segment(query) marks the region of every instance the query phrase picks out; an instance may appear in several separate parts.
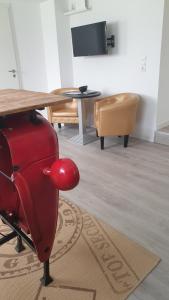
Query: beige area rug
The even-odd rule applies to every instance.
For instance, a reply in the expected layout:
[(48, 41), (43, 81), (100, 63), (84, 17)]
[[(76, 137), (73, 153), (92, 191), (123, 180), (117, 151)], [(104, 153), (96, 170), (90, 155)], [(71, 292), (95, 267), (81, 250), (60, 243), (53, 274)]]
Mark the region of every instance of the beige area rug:
[[(0, 247), (0, 300), (101, 300), (123, 300), (127, 298), (159, 262), (159, 258), (155, 255), (129, 239), (125, 236), (117, 231), (101, 222), (85, 211), (80, 210), (78, 207), (68, 201), (61, 199), (60, 202), (58, 227), (54, 246), (50, 261), (51, 276), (55, 279), (48, 287), (41, 287), (39, 280), (42, 275), (42, 264), (40, 264), (36, 257), (28, 248), (23, 252), (18, 255), (15, 251), (15, 239)], [(6, 233), (8, 228), (4, 225), (0, 223), (0, 232)]]

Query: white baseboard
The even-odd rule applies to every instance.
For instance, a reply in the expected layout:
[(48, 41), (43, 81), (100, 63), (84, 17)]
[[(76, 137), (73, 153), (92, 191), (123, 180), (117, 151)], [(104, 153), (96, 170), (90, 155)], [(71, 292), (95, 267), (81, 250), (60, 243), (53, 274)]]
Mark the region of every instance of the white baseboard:
[(144, 128), (137, 128), (137, 130), (135, 130), (135, 132), (130, 136), (132, 136), (136, 138), (150, 142), (154, 142), (155, 133), (150, 129), (149, 128), (145, 129), (146, 128), (142, 129)]
[(157, 126), (157, 130), (159, 130), (165, 127), (169, 126), (169, 121), (165, 121), (167, 122), (162, 123)]
[(155, 137), (155, 142), (161, 144), (169, 146), (169, 134), (165, 132), (159, 131), (157, 131)]

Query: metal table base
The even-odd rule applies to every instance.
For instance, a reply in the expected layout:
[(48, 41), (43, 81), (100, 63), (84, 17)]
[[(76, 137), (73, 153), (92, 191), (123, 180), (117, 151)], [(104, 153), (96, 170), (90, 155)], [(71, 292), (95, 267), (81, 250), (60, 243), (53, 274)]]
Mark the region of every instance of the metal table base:
[[(79, 134), (71, 138), (70, 141), (76, 144), (83, 145), (85, 145), (94, 141), (98, 139), (95, 135), (91, 135), (87, 133), (86, 129), (86, 125), (85, 106), (84, 100), (87, 98), (92, 98), (100, 95), (100, 92), (96, 92), (98, 91), (87, 94), (83, 94), (79, 95), (75, 94), (71, 94), (72, 97), (77, 99), (78, 107), (79, 125)], [(65, 95), (68, 95), (68, 93), (65, 93)], [(69, 95), (70, 97), (70, 94)]]

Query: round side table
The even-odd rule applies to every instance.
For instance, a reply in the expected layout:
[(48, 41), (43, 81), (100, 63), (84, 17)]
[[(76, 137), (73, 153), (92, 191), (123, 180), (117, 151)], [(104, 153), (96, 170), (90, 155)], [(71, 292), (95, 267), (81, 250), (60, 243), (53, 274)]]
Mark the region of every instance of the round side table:
[(100, 96), (102, 94), (98, 91), (90, 91), (92, 90), (81, 93), (80, 91), (76, 91), (68, 92), (64, 93), (65, 96), (77, 99), (78, 104), (78, 108), (79, 126), (79, 133), (78, 135), (71, 138), (71, 141), (77, 144), (84, 145), (96, 140), (96, 137), (95, 137), (91, 135), (87, 134), (86, 129), (85, 113), (84, 104), (84, 99), (92, 98)]

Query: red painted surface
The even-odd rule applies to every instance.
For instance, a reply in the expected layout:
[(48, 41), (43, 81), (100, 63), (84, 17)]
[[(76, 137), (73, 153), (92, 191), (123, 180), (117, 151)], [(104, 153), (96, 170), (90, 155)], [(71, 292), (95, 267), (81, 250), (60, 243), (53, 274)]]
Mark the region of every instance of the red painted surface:
[[(5, 126), (0, 132), (0, 170), (12, 179), (12, 182), (8, 179), (1, 175), (0, 176), (0, 211), (5, 211), (18, 217), (20, 227), (27, 233), (30, 233), (36, 249), (39, 260), (43, 262), (49, 258), (53, 244), (56, 230), (58, 213), (59, 189), (66, 190), (74, 188), (79, 183), (79, 172), (74, 162), (68, 159), (59, 159), (58, 140), (55, 132), (52, 126), (39, 114), (38, 117), (39, 123), (33, 124), (30, 120), (30, 113), (22, 113), (6, 117), (4, 122)], [(13, 166), (19, 168), (13, 172)]]
[(70, 159), (64, 158), (66, 159), (60, 159), (56, 161), (52, 164), (51, 169), (44, 169), (43, 173), (46, 175), (50, 176), (51, 179), (57, 189), (65, 191), (68, 190), (73, 189), (79, 182), (80, 176), (77, 167), (74, 162)]

